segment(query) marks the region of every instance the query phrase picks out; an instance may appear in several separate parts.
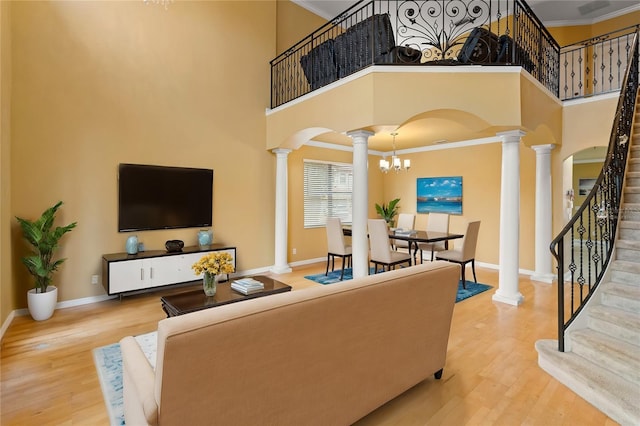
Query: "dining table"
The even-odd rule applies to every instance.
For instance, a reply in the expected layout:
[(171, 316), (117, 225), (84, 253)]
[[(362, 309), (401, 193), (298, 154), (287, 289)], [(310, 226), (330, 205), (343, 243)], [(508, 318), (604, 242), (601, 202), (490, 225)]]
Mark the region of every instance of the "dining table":
[[(463, 238), (464, 234), (445, 232), (428, 231), (418, 230), (405, 230), (390, 228), (389, 231), (389, 237), (390, 239), (407, 241), (409, 253), (413, 250), (413, 265), (417, 265), (417, 255), (419, 248), (419, 243), (432, 243), (444, 241), (446, 250), (448, 247), (448, 242), (451, 240)], [(343, 234), (346, 236), (351, 236), (352, 234), (351, 226), (343, 226)]]

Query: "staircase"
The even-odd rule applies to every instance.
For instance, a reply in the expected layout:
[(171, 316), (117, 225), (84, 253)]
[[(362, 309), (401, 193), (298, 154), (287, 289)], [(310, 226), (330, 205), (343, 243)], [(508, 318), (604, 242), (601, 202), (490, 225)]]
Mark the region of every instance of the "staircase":
[(625, 182), (624, 195), (614, 257), (605, 280), (600, 285), (599, 292), (580, 315), (587, 316), (586, 327), (567, 331), (564, 352), (558, 352), (558, 340), (542, 340), (535, 342), (540, 367), (611, 418), (622, 425), (640, 425), (640, 114), (640, 96), (636, 101), (635, 116)]

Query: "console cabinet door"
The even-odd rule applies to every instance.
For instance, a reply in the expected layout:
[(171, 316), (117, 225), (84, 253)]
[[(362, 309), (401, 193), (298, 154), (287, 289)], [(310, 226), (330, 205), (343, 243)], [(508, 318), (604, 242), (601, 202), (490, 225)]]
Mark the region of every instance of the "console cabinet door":
[(149, 274), (147, 258), (138, 260), (131, 260), (109, 263), (109, 285), (110, 293), (118, 293), (136, 290), (143, 289), (149, 286), (151, 282)]
[(176, 255), (154, 258), (152, 260), (150, 273), (151, 275), (151, 286), (160, 286), (197, 280), (199, 276), (195, 275), (191, 267), (204, 253), (191, 253), (189, 254)]

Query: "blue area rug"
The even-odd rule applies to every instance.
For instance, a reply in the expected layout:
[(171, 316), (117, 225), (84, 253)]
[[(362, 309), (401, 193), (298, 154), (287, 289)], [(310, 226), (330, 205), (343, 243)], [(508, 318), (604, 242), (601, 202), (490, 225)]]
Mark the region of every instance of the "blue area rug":
[(480, 283), (476, 283), (472, 281), (466, 281), (466, 289), (464, 289), (462, 283), (460, 279), (456, 299), (456, 303), (488, 290), (493, 287), (492, 286)]
[[(340, 281), (341, 271), (339, 268), (334, 271), (330, 272), (326, 276), (324, 273), (306, 276), (305, 278), (324, 285), (328, 284), (332, 284)], [(353, 278), (352, 273), (352, 268), (345, 268), (343, 281), (350, 280)], [(374, 274), (374, 268), (369, 268), (369, 274)]]
[[(123, 399), (123, 381), (122, 358), (119, 342), (105, 346), (96, 348), (93, 351), (94, 361), (101, 386), (102, 391), (110, 421), (110, 426), (118, 426), (125, 425)], [(156, 331), (136, 336), (135, 338), (153, 369), (155, 369), (156, 361), (157, 339), (157, 333)]]
[[(471, 281), (466, 281), (466, 289), (463, 289), (462, 280), (460, 280), (456, 298), (456, 302), (461, 301), (492, 288), (491, 286)], [(305, 276), (305, 278), (324, 285), (336, 283), (341, 281), (340, 278), (341, 271), (338, 269), (331, 272), (327, 275), (323, 273)], [(346, 281), (352, 279), (352, 268), (346, 268), (344, 272), (344, 277), (342, 281)], [(370, 268), (370, 274), (373, 274), (373, 268)]]
[(122, 374), (122, 360), (119, 342), (109, 345), (97, 348), (93, 350), (94, 361), (95, 363), (110, 421), (110, 426), (121, 425), (125, 425), (124, 416), (122, 385), (123, 381)]

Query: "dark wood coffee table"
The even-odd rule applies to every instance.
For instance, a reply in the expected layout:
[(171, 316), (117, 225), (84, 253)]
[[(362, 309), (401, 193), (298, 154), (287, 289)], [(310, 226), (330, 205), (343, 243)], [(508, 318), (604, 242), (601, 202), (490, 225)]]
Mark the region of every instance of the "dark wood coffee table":
[(266, 276), (254, 276), (253, 278), (264, 284), (264, 290), (253, 294), (245, 295), (231, 289), (230, 285), (233, 280), (217, 284), (217, 290), (215, 295), (211, 297), (206, 296), (202, 288), (202, 280), (194, 281), (194, 284), (201, 284), (199, 289), (173, 295), (161, 297), (162, 308), (169, 317), (181, 315), (188, 313), (223, 305), (284, 292), (290, 291), (292, 287), (283, 283)]

